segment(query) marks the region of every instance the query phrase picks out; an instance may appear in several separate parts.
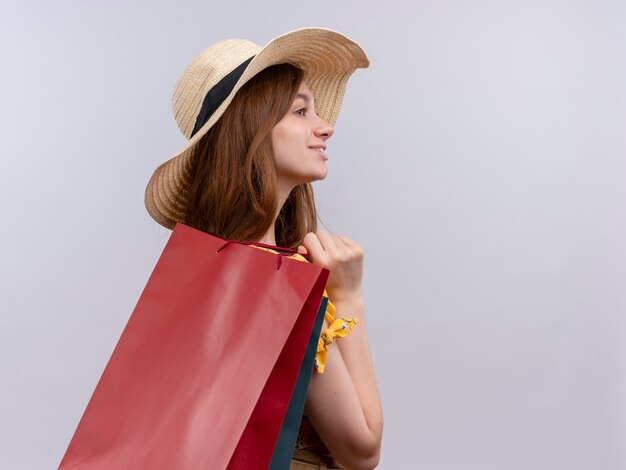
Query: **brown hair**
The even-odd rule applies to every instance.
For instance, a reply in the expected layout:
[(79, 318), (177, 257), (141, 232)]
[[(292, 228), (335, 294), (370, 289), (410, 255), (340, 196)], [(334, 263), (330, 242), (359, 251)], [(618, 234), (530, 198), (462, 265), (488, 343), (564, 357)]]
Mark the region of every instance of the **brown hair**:
[[(240, 89), (224, 113), (199, 142), (194, 151), (192, 175), (184, 223), (195, 228), (225, 239), (247, 241), (257, 241), (263, 237), (271, 225), (278, 208), (277, 177), (271, 134), (273, 128), (289, 110), (304, 76), (302, 70), (290, 64), (279, 64), (267, 68), (255, 76)], [(282, 207), (275, 224), (276, 242), (278, 246), (293, 248), (302, 243), (305, 233), (316, 230), (317, 216), (311, 184), (302, 184), (293, 189)]]

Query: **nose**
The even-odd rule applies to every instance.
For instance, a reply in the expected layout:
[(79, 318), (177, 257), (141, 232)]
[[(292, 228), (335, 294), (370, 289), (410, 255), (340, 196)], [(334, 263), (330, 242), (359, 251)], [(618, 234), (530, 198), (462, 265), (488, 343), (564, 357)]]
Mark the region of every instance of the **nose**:
[(315, 130), (315, 135), (325, 140), (326, 140), (332, 136), (334, 132), (334, 127), (330, 124), (320, 117), (318, 117), (319, 123)]

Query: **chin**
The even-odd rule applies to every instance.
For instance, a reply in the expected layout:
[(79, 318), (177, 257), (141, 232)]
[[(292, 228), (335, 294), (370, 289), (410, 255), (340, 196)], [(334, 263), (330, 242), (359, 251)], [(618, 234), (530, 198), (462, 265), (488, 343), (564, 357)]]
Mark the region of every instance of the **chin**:
[(294, 179), (298, 182), (295, 185), (312, 183), (319, 180), (325, 180), (328, 174), (328, 171), (326, 167), (321, 168), (321, 167), (311, 169), (309, 173), (302, 172)]
[(328, 174), (328, 170), (325, 164), (324, 164), (323, 168), (319, 171), (317, 179), (322, 180), (326, 178)]
[(311, 177), (309, 182), (319, 181), (322, 180), (326, 179), (327, 175), (327, 171), (323, 172)]

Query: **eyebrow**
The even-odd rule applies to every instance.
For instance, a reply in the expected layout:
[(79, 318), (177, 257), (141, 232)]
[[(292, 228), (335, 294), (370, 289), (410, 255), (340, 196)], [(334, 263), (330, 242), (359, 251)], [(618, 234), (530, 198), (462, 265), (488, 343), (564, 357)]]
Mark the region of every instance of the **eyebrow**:
[(310, 99), (309, 95), (301, 93), (299, 93), (296, 95), (296, 99), (299, 98), (303, 99), (307, 104), (310, 100)]

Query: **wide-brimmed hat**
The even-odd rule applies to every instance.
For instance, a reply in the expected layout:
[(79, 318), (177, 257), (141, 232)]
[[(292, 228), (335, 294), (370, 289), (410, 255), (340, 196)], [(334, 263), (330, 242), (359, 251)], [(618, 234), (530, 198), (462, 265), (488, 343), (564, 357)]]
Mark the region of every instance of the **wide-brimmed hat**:
[(358, 44), (338, 32), (323, 28), (302, 28), (277, 37), (263, 47), (245, 39), (232, 39), (221, 41), (209, 47), (193, 60), (177, 83), (172, 100), (173, 112), (179, 128), (188, 141), (178, 153), (160, 165), (153, 174), (146, 188), (145, 205), (150, 215), (163, 226), (171, 228), (185, 217), (192, 166), (191, 156), (193, 148), (222, 115), (240, 88), (259, 72), (275, 64), (291, 63), (304, 71), (304, 78), (315, 99), (317, 113), (326, 121), (334, 125), (338, 117), (348, 78), (358, 68), (366, 68), (369, 64), (367, 56)]

